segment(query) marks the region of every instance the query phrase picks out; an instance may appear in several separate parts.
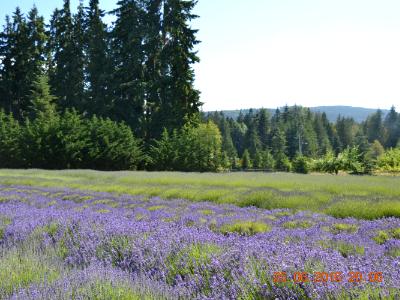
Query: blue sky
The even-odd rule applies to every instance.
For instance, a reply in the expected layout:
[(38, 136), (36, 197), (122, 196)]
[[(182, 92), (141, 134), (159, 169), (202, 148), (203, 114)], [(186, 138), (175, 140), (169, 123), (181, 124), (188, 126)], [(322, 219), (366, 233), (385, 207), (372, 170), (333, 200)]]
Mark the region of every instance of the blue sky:
[[(201, 17), (193, 23), (193, 27), (200, 29), (198, 36), (202, 42), (198, 48), (201, 61), (196, 67), (196, 87), (201, 90), (204, 110), (233, 109), (252, 107), (273, 107), (296, 104), (307, 106), (330, 105), (347, 105), (377, 108), (387, 108), (393, 105), (400, 109), (400, 1), (396, 0), (200, 0), (195, 11)], [(25, 13), (35, 3), (41, 13), (48, 18), (54, 8), (62, 6), (62, 0), (16, 0), (3, 2), (0, 9), (0, 18), (4, 21), (4, 16), (11, 13), (18, 4)], [(107, 11), (115, 7), (116, 0), (100, 0), (101, 7)], [(77, 6), (78, 1), (71, 1), (73, 7)]]

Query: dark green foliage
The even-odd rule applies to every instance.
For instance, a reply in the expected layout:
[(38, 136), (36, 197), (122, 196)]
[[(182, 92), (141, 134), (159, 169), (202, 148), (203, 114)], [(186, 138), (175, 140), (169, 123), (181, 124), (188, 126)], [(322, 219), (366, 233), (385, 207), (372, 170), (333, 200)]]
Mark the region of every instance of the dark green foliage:
[(376, 140), (377, 140), (381, 143), (385, 142), (384, 141), (384, 132), (382, 112), (381, 110), (377, 110), (377, 112), (368, 117), (364, 124), (364, 130), (367, 136), (369, 142), (371, 143)]
[(47, 38), (45, 32), (43, 18), (38, 17), (36, 7), (29, 12), (28, 19), (24, 17), (18, 7), (10, 20), (7, 16), (4, 30), (0, 36), (0, 55), (1, 59), (0, 72), (0, 105), (8, 112), (12, 112), (15, 118), (22, 120), (26, 115), (30, 102), (30, 92), (32, 84), (36, 77), (40, 75), (44, 72), (45, 58), (44, 48)]
[(354, 145), (354, 141), (355, 135), (357, 131), (356, 129), (357, 125), (353, 119), (351, 118), (344, 118), (339, 116), (336, 123), (336, 130), (338, 137), (338, 146), (335, 150), (339, 152), (350, 146)]
[(370, 173), (377, 169), (384, 171), (397, 171), (397, 149), (389, 150), (400, 144), (400, 117), (393, 106), (390, 111), (377, 111), (359, 124), (347, 115), (339, 116), (335, 122), (328, 121), (327, 114), (299, 106), (278, 108), (275, 112), (265, 109), (242, 110), (237, 118), (227, 117), (221, 112), (200, 114), (200, 92), (195, 89), (193, 65), (199, 61), (195, 50), (197, 30), (191, 28), (191, 22), (198, 17), (192, 13), (197, 0), (119, 0), (114, 11), (115, 21), (109, 29), (101, 19), (106, 14), (99, 8), (99, 0), (90, 0), (87, 9), (80, 3), (75, 14), (70, 13), (70, 0), (64, 0), (63, 8), (54, 10), (47, 32), (45, 22), (34, 6), (25, 17), (17, 7), (12, 17), (7, 17), (4, 28), (0, 33), (0, 108), (4, 110), (0, 116), (0, 167), (91, 168), (109, 170), (144, 168), (156, 170), (211, 171), (234, 169), (249, 169), (306, 172), (310, 170), (328, 172)]
[(102, 117), (112, 116), (112, 98), (109, 90), (110, 86), (109, 82), (111, 78), (111, 58), (108, 50), (107, 27), (102, 20), (104, 13), (99, 7), (99, 0), (91, 0), (86, 13), (85, 27), (86, 25), (85, 40), (86, 62), (87, 66), (86, 68), (88, 87), (86, 109), (89, 113), (95, 114)]
[(289, 159), (286, 155), (282, 153), (278, 153), (275, 157), (275, 170), (280, 171), (288, 172), (291, 171), (292, 167), (291, 163)]
[(363, 163), (361, 159), (361, 155), (357, 146), (353, 147), (347, 147), (343, 152), (339, 154), (338, 159), (340, 164), (340, 168), (341, 170), (356, 174), (364, 173), (364, 168)]
[(144, 114), (144, 106), (145, 102), (144, 93), (144, 72), (143, 68), (144, 56), (143, 48), (144, 26), (142, 22), (145, 12), (140, 2), (144, 1), (137, 1), (121, 0), (117, 2), (118, 8), (112, 12), (116, 17), (116, 21), (112, 33), (112, 49), (113, 69), (112, 88), (113, 91), (115, 119), (124, 121), (132, 127), (136, 133), (141, 133)]
[(251, 169), (252, 167), (252, 163), (249, 152), (246, 148), (245, 151), (243, 153), (241, 161), (241, 165), (244, 170)]
[(387, 133), (385, 145), (387, 148), (395, 147), (400, 139), (400, 116), (396, 111), (394, 106), (392, 106), (390, 110), (390, 111), (386, 117), (384, 122), (384, 126), (386, 129)]
[(161, 65), (162, 83), (160, 90), (162, 102), (155, 117), (158, 118), (163, 118), (163, 126), (169, 130), (183, 126), (185, 122), (184, 117), (191, 118), (198, 113), (201, 105), (199, 98), (200, 92), (194, 88), (194, 71), (191, 65), (200, 61), (193, 47), (200, 42), (196, 38), (197, 30), (190, 28), (190, 22), (198, 17), (191, 12), (198, 1), (192, 0), (164, 0), (163, 4), (161, 33), (162, 37)]
[(297, 173), (308, 174), (310, 170), (309, 169), (309, 164), (308, 160), (305, 156), (299, 155), (297, 155), (293, 161), (292, 166), (292, 170)]
[(49, 72), (50, 80), (54, 95), (58, 98), (59, 108), (61, 111), (67, 108), (74, 108), (83, 112), (84, 104), (84, 77), (83, 30), (83, 6), (79, 7), (77, 15), (73, 16), (70, 10), (70, 0), (64, 0), (64, 4), (61, 10), (56, 9), (53, 14), (50, 26), (50, 41), (49, 45), (51, 54), (50, 57), (50, 68)]
[(135, 139), (131, 130), (126, 124), (114, 122), (109, 119), (102, 119), (95, 116), (85, 122), (86, 124), (85, 132), (88, 136), (88, 141), (84, 148), (85, 157), (82, 164), (87, 168), (103, 170), (131, 170), (136, 169), (139, 164), (144, 158), (140, 145), (137, 139)]
[(5, 114), (4, 110), (0, 109), (0, 167), (5, 168), (13, 168), (21, 166), (21, 152), (19, 147), (19, 143), (21, 132), (21, 128), (18, 122), (13, 117), (11, 114)]
[(50, 88), (48, 81), (48, 77), (45, 75), (40, 75), (33, 83), (30, 97), (31, 99), (30, 112), (29, 116), (33, 119), (37, 117), (41, 114), (43, 114), (50, 117), (56, 113), (56, 107), (55, 103), (56, 97), (51, 95)]
[(198, 125), (187, 124), (180, 130), (175, 130), (170, 136), (165, 129), (160, 140), (154, 142), (154, 144), (151, 148), (150, 155), (152, 159), (151, 168), (159, 170), (199, 171), (201, 172), (222, 170), (225, 167), (222, 160), (221, 143), (221, 135), (217, 126), (211, 122)]

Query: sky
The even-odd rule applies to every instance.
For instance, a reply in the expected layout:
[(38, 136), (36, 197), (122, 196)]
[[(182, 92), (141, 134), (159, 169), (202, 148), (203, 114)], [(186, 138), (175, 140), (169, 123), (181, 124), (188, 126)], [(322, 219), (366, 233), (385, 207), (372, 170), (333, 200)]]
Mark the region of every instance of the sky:
[[(201, 100), (204, 104), (203, 110), (213, 110), (267, 107), (272, 108), (296, 104), (306, 106), (347, 105), (372, 108), (390, 108), (393, 104), (400, 110), (400, 1), (396, 0), (199, 0), (195, 13), (201, 17), (192, 23), (193, 28), (199, 29), (198, 38), (202, 41), (197, 50), (201, 62), (194, 67), (196, 76), (195, 86), (201, 91)], [(54, 8), (62, 6), (62, 0), (17, 0), (11, 1), (1, 0), (0, 17), (3, 21), (6, 14), (11, 14), (18, 4), (25, 13), (35, 3), (41, 14), (48, 18)], [(115, 7), (116, 0), (100, 0), (101, 9), (110, 10)], [(71, 0), (72, 6), (76, 8), (78, 1)], [(108, 17), (106, 21), (111, 22), (112, 18)]]

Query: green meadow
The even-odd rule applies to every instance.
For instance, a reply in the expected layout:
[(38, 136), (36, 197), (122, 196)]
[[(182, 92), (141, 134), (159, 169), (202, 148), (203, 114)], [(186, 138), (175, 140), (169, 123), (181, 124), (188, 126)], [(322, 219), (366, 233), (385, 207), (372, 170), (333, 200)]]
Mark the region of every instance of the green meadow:
[(360, 219), (375, 219), (385, 217), (400, 217), (400, 177), (392, 176), (354, 176), (346, 175), (340, 176), (320, 174), (303, 175), (284, 173), (249, 173), (245, 172), (223, 173), (138, 172), (105, 172), (86, 170), (47, 171), (34, 169), (28, 170), (17, 170), (1, 169), (0, 174), (0, 185), (22, 185), (46, 187), (66, 187), (92, 191), (99, 191), (154, 197), (158, 196), (167, 199), (174, 199), (181, 198), (193, 201), (208, 201), (218, 203), (229, 203), (240, 206), (254, 206), (267, 209), (283, 208), (321, 212), (340, 218), (353, 217)]

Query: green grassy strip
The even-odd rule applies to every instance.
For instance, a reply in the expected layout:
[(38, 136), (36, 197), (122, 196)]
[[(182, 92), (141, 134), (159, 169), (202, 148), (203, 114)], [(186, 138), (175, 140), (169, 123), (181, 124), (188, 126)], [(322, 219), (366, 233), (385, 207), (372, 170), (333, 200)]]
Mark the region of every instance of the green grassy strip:
[(303, 175), (282, 173), (228, 173), (222, 174), (206, 173), (154, 172), (104, 172), (85, 170), (51, 171), (38, 170), (0, 170), (0, 184), (7, 185), (26, 185), (48, 187), (67, 187), (85, 190), (109, 192), (122, 194), (141, 195), (148, 197), (159, 196), (166, 199), (181, 198), (193, 201), (209, 201), (219, 203), (229, 203), (241, 206), (254, 206), (267, 209), (286, 208), (297, 210), (308, 210), (325, 213), (338, 217), (354, 217), (362, 219), (374, 219), (391, 216), (400, 217), (400, 191), (398, 187), (399, 177), (383, 176), (337, 176), (322, 174)]

